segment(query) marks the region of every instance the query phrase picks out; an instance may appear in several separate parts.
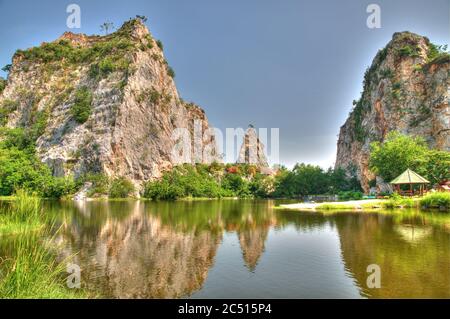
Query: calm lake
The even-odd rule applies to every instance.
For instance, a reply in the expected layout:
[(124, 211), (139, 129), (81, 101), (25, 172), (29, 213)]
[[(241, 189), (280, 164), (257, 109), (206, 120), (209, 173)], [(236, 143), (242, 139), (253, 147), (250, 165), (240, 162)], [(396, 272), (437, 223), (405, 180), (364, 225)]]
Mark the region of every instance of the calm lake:
[[(439, 212), (425, 212), (401, 210), (375, 213), (319, 213), (276, 210), (272, 208), (277, 202), (266, 200), (214, 200), (210, 201), (148, 202), (142, 201), (107, 202), (45, 202), (46, 210), (55, 215), (57, 222), (54, 228), (59, 230), (54, 239), (60, 248), (62, 258), (71, 256), (82, 269), (82, 285), (100, 297), (119, 298), (383, 298), (401, 297), (450, 298), (450, 214)], [(367, 267), (372, 264), (379, 265), (381, 270), (381, 288), (367, 288)]]

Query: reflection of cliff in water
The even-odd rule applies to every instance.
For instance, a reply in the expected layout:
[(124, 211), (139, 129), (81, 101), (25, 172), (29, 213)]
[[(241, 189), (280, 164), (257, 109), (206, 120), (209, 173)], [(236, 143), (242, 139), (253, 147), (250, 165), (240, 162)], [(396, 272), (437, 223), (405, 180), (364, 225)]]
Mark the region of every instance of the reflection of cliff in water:
[(172, 203), (150, 203), (129, 201), (110, 204), (98, 202), (86, 203), (81, 202), (63, 207), (64, 215), (60, 218), (61, 231), (56, 239), (63, 248), (63, 257), (74, 255), (74, 262), (82, 267), (82, 282), (92, 291), (100, 289), (102, 296), (125, 298), (169, 298), (187, 296), (201, 288), (211, 267), (224, 230), (237, 232), (241, 243), (244, 259), (248, 267), (253, 270), (264, 249), (264, 245), (269, 228), (274, 222), (273, 213), (268, 213), (267, 207), (250, 206), (243, 211), (233, 207), (233, 202), (210, 202), (201, 210), (193, 203), (186, 202)]
[[(353, 214), (351, 218), (337, 215), (334, 218), (339, 234), (343, 259), (347, 270), (352, 273), (361, 288), (363, 295), (378, 298), (387, 298), (450, 297), (450, 231), (444, 231), (450, 223), (450, 217), (445, 220), (441, 217), (436, 220), (419, 215), (412, 212), (399, 212), (394, 215), (370, 214), (361, 215), (360, 213)], [(380, 266), (381, 272), (381, 289), (368, 289), (366, 283), (368, 275), (367, 266), (371, 264), (376, 264)]]
[[(288, 227), (300, 232), (321, 231), (336, 231), (339, 236), (341, 258), (348, 276), (353, 279), (362, 294), (369, 297), (450, 297), (450, 216), (437, 213), (420, 214), (416, 212), (400, 211), (385, 213), (343, 213), (331, 214), (273, 211), (269, 201), (222, 200), (201, 202), (94, 202), (77, 204), (71, 203), (57, 204), (56, 213), (62, 229), (57, 238), (63, 248), (63, 257), (76, 254), (73, 261), (81, 266), (83, 283), (92, 291), (99, 292), (100, 296), (128, 298), (154, 298), (187, 297), (202, 287), (212, 266), (224, 232), (233, 233), (238, 237), (244, 263), (251, 272), (258, 272), (258, 263), (264, 253), (270, 229), (278, 230)], [(370, 263), (381, 266), (381, 289), (366, 289), (367, 267)]]
[[(132, 212), (127, 216), (118, 219), (113, 217), (107, 218), (99, 227), (91, 228), (78, 227), (76, 223), (66, 224), (61, 235), (65, 237), (65, 255), (69, 256), (75, 252), (79, 252), (74, 258), (74, 263), (81, 265), (83, 281), (89, 289), (96, 290), (101, 286), (101, 295), (108, 297), (131, 298), (163, 298), (178, 297), (188, 295), (201, 287), (212, 264), (220, 239), (217, 235), (206, 231), (196, 232), (178, 232), (166, 225), (162, 225), (160, 220), (156, 217), (143, 213), (143, 204), (137, 203), (124, 203), (133, 206), (127, 209)], [(70, 244), (66, 243), (70, 237)]]
[[(281, 212), (277, 215), (278, 225), (292, 224), (299, 230), (307, 230), (320, 229), (326, 225), (337, 229), (340, 238), (341, 254), (348, 275), (352, 277), (364, 296), (376, 298), (440, 298), (445, 297), (450, 298), (450, 215), (441, 213), (419, 213), (415, 211), (399, 210), (382, 213), (327, 213), (323, 214), (306, 212), (293, 213)], [(381, 270), (381, 289), (367, 289), (367, 265), (378, 264)]]

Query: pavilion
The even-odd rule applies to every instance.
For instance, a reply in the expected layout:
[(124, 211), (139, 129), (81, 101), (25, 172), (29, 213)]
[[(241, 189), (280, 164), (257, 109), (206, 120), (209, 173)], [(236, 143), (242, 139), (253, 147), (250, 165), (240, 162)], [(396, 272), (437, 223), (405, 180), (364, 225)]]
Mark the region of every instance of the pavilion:
[[(427, 190), (427, 186), (430, 182), (412, 170), (408, 169), (400, 175), (391, 182), (395, 191), (397, 191), (399, 194), (412, 196), (416, 194), (422, 196)], [(409, 185), (409, 190), (404, 191), (400, 190), (402, 185)], [(419, 185), (419, 191), (415, 193), (414, 188), (415, 185)]]

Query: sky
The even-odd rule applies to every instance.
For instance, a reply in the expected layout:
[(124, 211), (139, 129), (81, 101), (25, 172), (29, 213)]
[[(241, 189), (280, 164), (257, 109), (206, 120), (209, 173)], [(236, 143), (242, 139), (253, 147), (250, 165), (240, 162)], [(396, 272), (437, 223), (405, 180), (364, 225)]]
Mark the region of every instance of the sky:
[[(375, 54), (389, 42), (394, 32), (409, 31), (426, 36), (434, 43), (447, 45), (450, 41), (450, 0), (339, 0), (213, 0), (132, 0), (122, 1), (76, 0), (10, 1), (0, 0), (0, 67), (10, 63), (16, 49), (24, 49), (57, 39), (64, 31), (100, 35), (100, 25), (108, 20), (117, 27), (134, 15), (144, 15), (149, 18), (146, 23), (154, 37), (162, 40), (166, 58), (175, 71), (177, 88), (184, 100), (194, 102), (204, 108), (211, 124), (225, 132), (225, 128), (246, 128), (250, 123), (256, 128), (279, 128), (279, 161), (290, 168), (297, 162), (316, 164), (325, 168), (334, 165), (339, 128), (345, 121), (352, 107), (352, 101), (359, 98), (365, 69), (370, 65)], [(77, 3), (81, 9), (81, 29), (69, 29), (66, 24), (68, 4)], [(369, 15), (366, 11), (369, 4), (378, 4), (381, 10), (381, 28), (369, 29), (366, 22)], [(0, 76), (6, 77), (5, 73), (0, 71)]]

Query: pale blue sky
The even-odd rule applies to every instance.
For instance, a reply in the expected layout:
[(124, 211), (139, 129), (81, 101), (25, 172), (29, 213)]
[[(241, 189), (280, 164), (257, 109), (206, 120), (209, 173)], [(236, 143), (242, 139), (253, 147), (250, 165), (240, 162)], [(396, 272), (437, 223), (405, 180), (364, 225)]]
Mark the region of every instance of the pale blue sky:
[[(209, 0), (97, 1), (93, 0), (79, 1), (8, 1), (0, 0), (0, 66), (7, 65), (16, 49), (23, 49), (56, 39), (65, 31), (100, 34), (99, 25), (105, 21), (112, 21), (118, 28), (125, 20), (138, 14), (148, 16), (147, 24), (155, 37), (163, 40), (166, 57), (175, 70), (178, 89), (184, 99), (196, 102), (204, 108), (212, 124), (221, 129), (228, 127), (246, 127), (250, 123), (257, 127), (280, 127), (280, 161), (289, 166), (296, 162), (316, 163), (325, 167), (334, 164), (337, 135), (352, 106), (352, 100), (359, 98), (364, 72), (378, 50), (390, 40), (394, 32), (407, 30), (427, 36), (438, 44), (450, 43), (450, 0), (386, 0), (382, 1), (334, 0), (231, 0), (215, 1)], [(66, 24), (66, 6), (74, 2), (82, 7), (82, 29), (68, 30)], [(381, 5), (382, 29), (368, 29), (366, 8), (371, 2)]]

